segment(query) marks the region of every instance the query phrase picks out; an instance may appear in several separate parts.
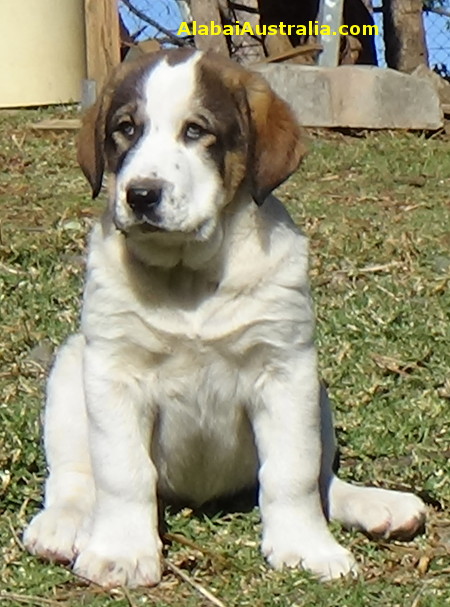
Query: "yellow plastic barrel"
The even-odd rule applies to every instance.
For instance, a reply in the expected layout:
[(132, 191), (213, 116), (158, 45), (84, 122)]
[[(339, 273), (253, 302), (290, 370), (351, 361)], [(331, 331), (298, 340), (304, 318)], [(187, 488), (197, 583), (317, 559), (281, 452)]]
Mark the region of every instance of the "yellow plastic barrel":
[(86, 77), (86, 65), (84, 7), (84, 0), (0, 0), (0, 107), (17, 107), (76, 102), (81, 99), (82, 82)]

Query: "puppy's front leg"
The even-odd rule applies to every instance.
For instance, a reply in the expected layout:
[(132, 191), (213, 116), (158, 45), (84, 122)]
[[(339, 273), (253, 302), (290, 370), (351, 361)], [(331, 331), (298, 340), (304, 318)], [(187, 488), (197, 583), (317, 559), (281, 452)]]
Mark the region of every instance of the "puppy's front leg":
[(160, 553), (161, 545), (157, 529), (156, 470), (149, 456), (149, 451), (153, 421), (151, 413), (145, 407), (144, 390), (137, 380), (130, 376), (130, 370), (114, 367), (114, 355), (94, 345), (88, 345), (85, 352), (84, 369), (86, 398), (89, 426), (89, 439), (96, 493), (96, 502), (90, 539), (76, 560), (73, 570), (78, 574), (105, 587), (122, 585), (135, 586), (150, 586), (159, 582), (161, 575)]
[(355, 562), (351, 554), (337, 543), (328, 529), (319, 494), (319, 483), (321, 455), (319, 389), (314, 350), (308, 349), (296, 355), (296, 359), (287, 363), (277, 372), (267, 373), (261, 385), (260, 400), (257, 404), (253, 418), (253, 425), (260, 463), (259, 479), (260, 485), (260, 506), (263, 525), (263, 537), (262, 550), (271, 565), (276, 568), (287, 566), (301, 566), (324, 580), (339, 577), (355, 570)]

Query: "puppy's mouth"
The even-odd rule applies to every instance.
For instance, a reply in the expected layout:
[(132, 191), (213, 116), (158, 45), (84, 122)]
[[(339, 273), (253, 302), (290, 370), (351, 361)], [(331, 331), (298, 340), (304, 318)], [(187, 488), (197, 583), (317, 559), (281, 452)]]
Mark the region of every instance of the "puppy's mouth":
[(166, 227), (163, 224), (160, 214), (159, 214), (157, 205), (146, 206), (142, 207), (138, 205), (133, 205), (132, 208), (136, 227), (145, 232), (168, 231)]
[(144, 216), (136, 221), (135, 228), (145, 233), (150, 232), (168, 232), (169, 230), (158, 222)]
[(135, 233), (153, 233), (158, 232), (165, 233), (172, 232), (167, 227), (161, 224), (161, 222), (156, 219), (142, 215), (139, 217), (135, 217), (133, 221), (124, 223), (116, 216), (113, 217), (113, 222), (117, 230), (124, 234)]
[(173, 228), (163, 225), (152, 220), (142, 218), (124, 226), (115, 216), (113, 220), (115, 228), (127, 238), (136, 238), (139, 240), (142, 238), (155, 236), (157, 239), (160, 234), (166, 243), (178, 244), (196, 241), (203, 242), (208, 241), (214, 229), (212, 220), (206, 220), (194, 229), (189, 230), (185, 230), (178, 228)]

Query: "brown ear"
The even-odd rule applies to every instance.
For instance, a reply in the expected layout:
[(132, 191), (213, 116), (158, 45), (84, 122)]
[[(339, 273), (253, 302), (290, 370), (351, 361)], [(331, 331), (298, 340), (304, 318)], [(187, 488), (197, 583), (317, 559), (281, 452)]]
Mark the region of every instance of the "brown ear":
[(95, 104), (87, 110), (82, 120), (82, 125), (79, 133), (77, 145), (77, 158), (80, 166), (92, 189), (92, 197), (97, 198), (101, 188), (104, 170), (104, 122), (102, 105), (102, 96), (100, 96)]
[(273, 190), (288, 178), (298, 167), (300, 162), (306, 151), (301, 139), (301, 131), (300, 127), (287, 103), (275, 94), (262, 77), (253, 74), (246, 85), (248, 103), (250, 110), (254, 141), (251, 168), (253, 178), (252, 187), (252, 193), (257, 204), (261, 205), (269, 194)]

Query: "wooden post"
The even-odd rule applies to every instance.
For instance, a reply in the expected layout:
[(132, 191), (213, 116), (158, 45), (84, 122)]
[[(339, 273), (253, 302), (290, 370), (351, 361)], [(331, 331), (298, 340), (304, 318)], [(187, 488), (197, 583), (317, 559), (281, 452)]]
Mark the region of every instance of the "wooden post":
[(343, 8), (344, 0), (320, 0), (319, 7), (319, 16), (318, 14), (319, 25), (326, 25), (330, 27), (331, 35), (319, 35), (319, 42), (322, 46), (323, 50), (318, 59), (319, 66), (328, 67), (334, 67), (338, 65), (339, 61), (340, 36), (335, 33), (339, 31), (342, 22)]
[(108, 74), (113, 67), (120, 63), (120, 42), (119, 19), (117, 0), (84, 0), (85, 12), (86, 44), (87, 68), (87, 78), (96, 82), (97, 93), (105, 81)]

